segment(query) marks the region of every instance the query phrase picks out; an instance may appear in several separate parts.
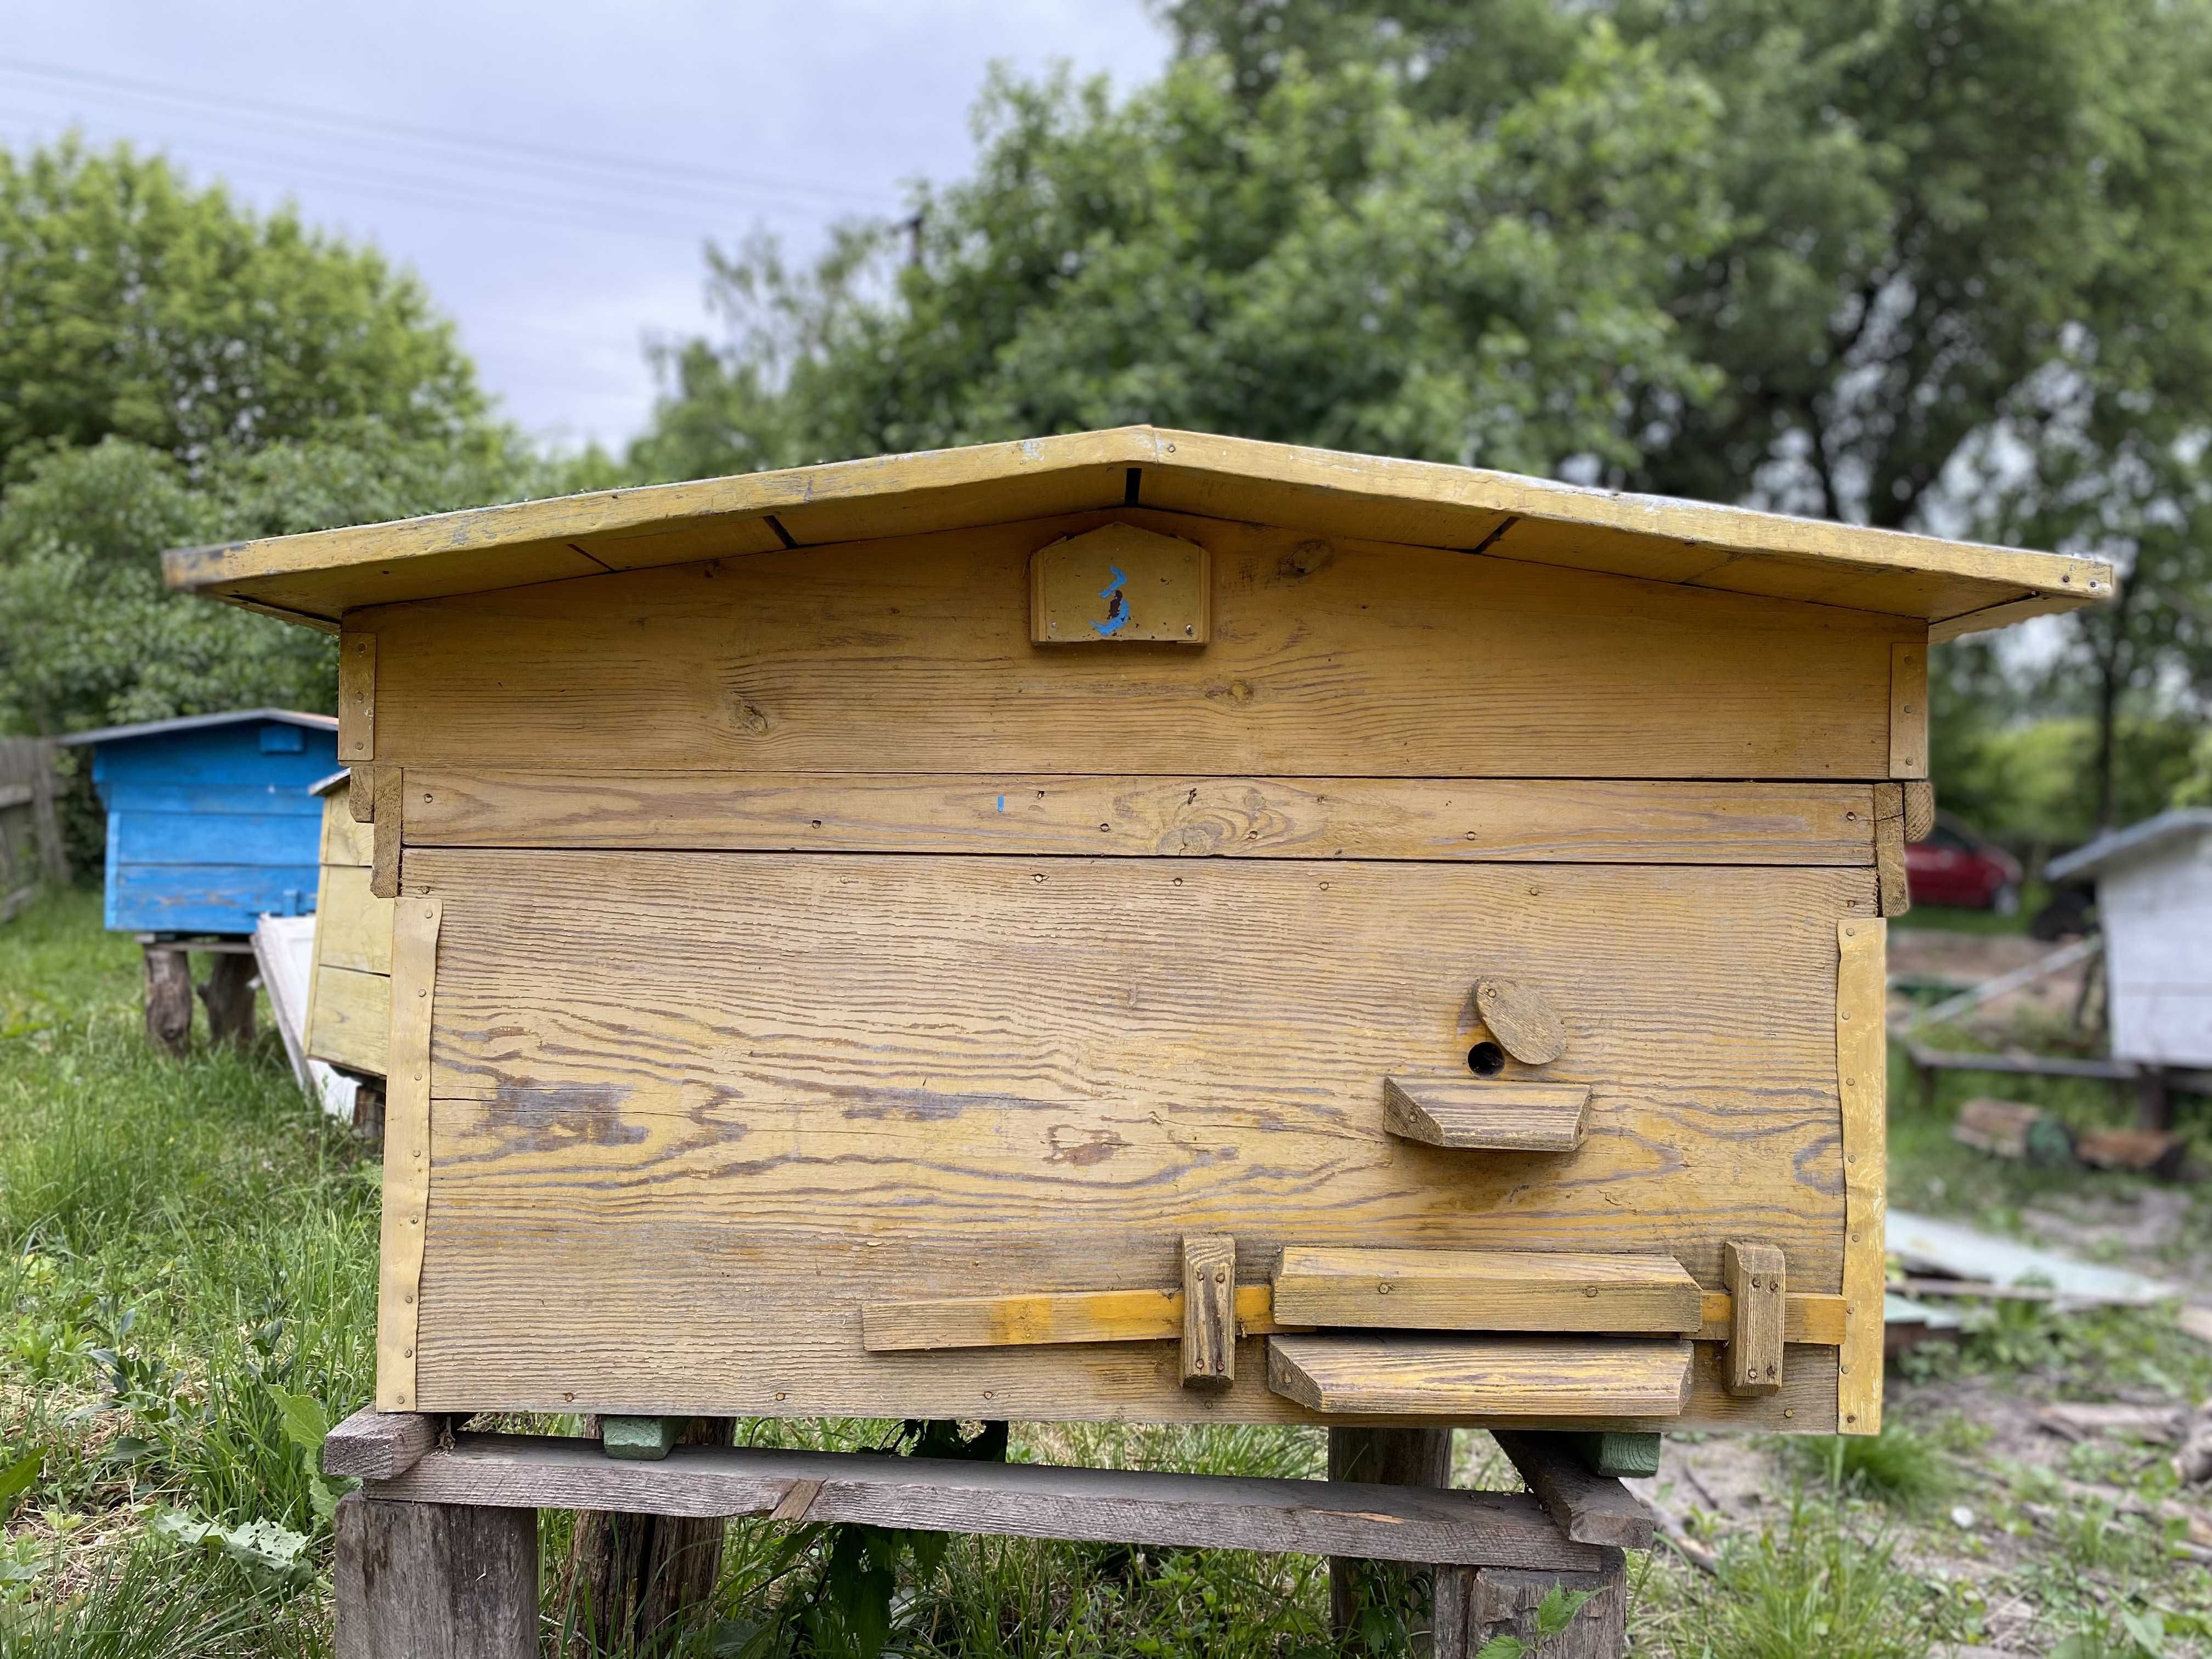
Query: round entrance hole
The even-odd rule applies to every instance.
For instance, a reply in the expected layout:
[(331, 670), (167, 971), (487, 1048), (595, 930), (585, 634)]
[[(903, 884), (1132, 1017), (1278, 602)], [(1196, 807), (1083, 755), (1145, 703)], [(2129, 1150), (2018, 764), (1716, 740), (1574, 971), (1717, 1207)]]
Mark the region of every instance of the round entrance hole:
[(1485, 1041), (1477, 1043), (1468, 1050), (1468, 1063), (1470, 1069), (1476, 1076), (1489, 1078), (1499, 1074), (1504, 1067), (1505, 1055), (1501, 1047), (1493, 1042)]

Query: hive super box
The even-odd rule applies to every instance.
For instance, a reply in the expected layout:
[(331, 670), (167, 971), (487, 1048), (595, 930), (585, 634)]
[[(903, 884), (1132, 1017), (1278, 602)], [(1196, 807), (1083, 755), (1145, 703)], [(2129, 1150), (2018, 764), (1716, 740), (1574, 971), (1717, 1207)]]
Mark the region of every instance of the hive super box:
[(395, 915), (377, 1403), (389, 1410), (1500, 1424), (1873, 1431), (1881, 1372), (1884, 911), (1901, 905), (1906, 819), (1924, 817), (1929, 643), (2109, 596), (2105, 565), (1505, 477), (1139, 428), (545, 501), (169, 556), (170, 581), (340, 634), (342, 763)]

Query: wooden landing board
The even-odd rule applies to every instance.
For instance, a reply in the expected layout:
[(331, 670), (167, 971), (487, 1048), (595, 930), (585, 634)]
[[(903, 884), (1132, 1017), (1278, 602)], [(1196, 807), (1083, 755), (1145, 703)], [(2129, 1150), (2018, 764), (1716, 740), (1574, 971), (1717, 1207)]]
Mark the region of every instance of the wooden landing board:
[[(635, 769), (923, 773), (1867, 780), (1888, 775), (1892, 644), (1925, 631), (1889, 616), (1538, 567), (1449, 550), (1313, 538), (1261, 526), (1132, 509), (812, 550), (775, 552), (373, 609), (348, 621), (376, 635), (378, 765), (502, 764), (572, 773)], [(1029, 556), (1059, 537), (1116, 521), (1186, 538), (1210, 549), (1214, 572), (1212, 641), (1200, 649), (1153, 644), (1101, 652), (1030, 644)]]
[[(1234, 1389), (1210, 1400), (1181, 1388), (1171, 1342), (869, 1352), (863, 1305), (1175, 1285), (1183, 1236), (1230, 1231), (1255, 1264), (1290, 1243), (1666, 1252), (1716, 1290), (1723, 1239), (1753, 1224), (1790, 1251), (1794, 1286), (1834, 1294), (1842, 1267), (1833, 1025), (1835, 921), (1871, 907), (1871, 872), (1639, 867), (494, 851), (410, 848), (407, 884), (442, 900), (421, 1408), (1057, 1418), (1140, 1413), (1169, 1420), (1296, 1420), (1245, 1351)], [(1473, 978), (1491, 968), (1554, 995), (1575, 1042), (1550, 1070), (1592, 1090), (1591, 1132), (1579, 1152), (1545, 1170), (1401, 1141), (1382, 1125), (1380, 1078), (1465, 1058)], [(1816, 1363), (1798, 1391), (1739, 1420), (1718, 1389), (1701, 1399), (1730, 1420), (1776, 1422), (1818, 1401)]]
[(434, 768), (411, 771), (404, 836), (409, 846), (1242, 857), (1868, 866), (1873, 863), (1873, 793), (1868, 785), (1298, 777), (1295, 778), (650, 772), (580, 773)]
[(1702, 1326), (1702, 1300), (1699, 1285), (1677, 1263), (1666, 1256), (1508, 1250), (1425, 1250), (1291, 1246), (1285, 1249), (1273, 1279), (1273, 1309), (1279, 1320), (1292, 1325), (1413, 1330), (1692, 1334)]
[(1535, 1498), (1523, 1495), (1311, 1480), (1275, 1480), (739, 1448), (678, 1446), (658, 1463), (611, 1461), (589, 1440), (463, 1433), (450, 1449), (432, 1450), (404, 1474), (372, 1488), (378, 1499), (518, 1507), (586, 1508), (689, 1516), (769, 1516), (811, 1524), (847, 1523), (1017, 1537), (1345, 1554), (1414, 1562), (1578, 1566), (1600, 1556), (1600, 1547), (1566, 1540)]
[(1588, 1085), (1474, 1077), (1461, 1070), (1390, 1077), (1384, 1080), (1383, 1121), (1389, 1133), (1405, 1139), (1457, 1150), (1565, 1154), (1578, 1149), (1589, 1128), (1591, 1095)]
[(1337, 1415), (1552, 1419), (1674, 1418), (1689, 1398), (1692, 1345), (1681, 1340), (1314, 1334), (1279, 1335), (1267, 1340), (1267, 1375), (1272, 1389), (1315, 1411)]

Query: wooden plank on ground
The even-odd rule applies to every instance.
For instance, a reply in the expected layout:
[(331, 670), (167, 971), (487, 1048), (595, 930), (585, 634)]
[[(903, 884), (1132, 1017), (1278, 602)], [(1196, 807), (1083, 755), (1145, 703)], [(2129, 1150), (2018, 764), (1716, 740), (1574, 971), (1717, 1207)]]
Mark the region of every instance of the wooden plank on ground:
[(465, 1434), (374, 1492), (380, 1500), (593, 1510), (693, 1516), (772, 1515), (796, 1487), (819, 1483), (803, 1515), (809, 1524), (849, 1523), (1006, 1536), (1358, 1555), (1392, 1560), (1580, 1565), (1597, 1556), (1596, 1547), (1565, 1540), (1535, 1499), (1521, 1495), (1387, 1486), (1364, 1483), (1287, 1480), (742, 1448), (678, 1446), (659, 1463), (610, 1461), (587, 1440)]
[(1691, 1346), (1687, 1341), (1433, 1335), (1312, 1334), (1277, 1335), (1267, 1340), (1269, 1387), (1310, 1409), (1331, 1414), (1564, 1419), (1621, 1417), (1666, 1418), (1678, 1415), (1689, 1395)]
[(1615, 1478), (1592, 1472), (1564, 1437), (1522, 1431), (1497, 1430), (1492, 1435), (1535, 1498), (1570, 1539), (1578, 1542), (1640, 1549), (1652, 1547), (1656, 1529), (1650, 1511)]
[(1293, 1246), (1285, 1249), (1273, 1279), (1274, 1310), (1283, 1321), (1296, 1325), (1419, 1330), (1694, 1334), (1702, 1323), (1702, 1296), (1698, 1282), (1670, 1258), (1659, 1255), (1495, 1250), (1441, 1250)]
[(1871, 866), (1872, 791), (1866, 784), (1788, 784), (1370, 778), (806, 774), (776, 772), (540, 772), (438, 767), (413, 769), (404, 835), (408, 846), (647, 848), (749, 851), (993, 853), (1740, 865)]
[(1392, 1076), (1384, 1079), (1383, 1121), (1390, 1133), (1405, 1139), (1452, 1149), (1560, 1153), (1572, 1152), (1581, 1145), (1589, 1124), (1592, 1093), (1587, 1085), (1474, 1078), (1464, 1072)]

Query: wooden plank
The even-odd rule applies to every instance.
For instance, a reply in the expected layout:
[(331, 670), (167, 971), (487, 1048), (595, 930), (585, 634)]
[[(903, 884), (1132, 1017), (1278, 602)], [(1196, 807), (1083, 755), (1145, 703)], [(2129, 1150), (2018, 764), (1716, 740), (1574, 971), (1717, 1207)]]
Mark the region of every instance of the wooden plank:
[(349, 791), (334, 790), (324, 798), (324, 823), (319, 859), (324, 865), (368, 866), (373, 863), (373, 835), (366, 823), (355, 818), (348, 805)]
[(340, 1498), (334, 1518), (335, 1545), (332, 1569), (335, 1659), (534, 1659), (538, 1651), (538, 1537), (535, 1512), (513, 1509), (384, 1502), (368, 1492), (351, 1492)]
[(544, 773), (436, 767), (414, 770), (404, 833), (407, 845), (837, 852), (1031, 853), (1109, 855), (1871, 866), (1872, 791), (1865, 785), (1312, 778), (650, 772)]
[(337, 759), (349, 765), (371, 763), (375, 759), (374, 715), (376, 641), (372, 633), (341, 630), (339, 641)]
[(374, 1492), (389, 1501), (606, 1510), (686, 1516), (770, 1516), (801, 1483), (820, 1483), (805, 1512), (810, 1524), (848, 1523), (995, 1535), (1168, 1546), (1351, 1553), (1391, 1560), (1584, 1564), (1598, 1552), (1563, 1538), (1536, 1501), (1523, 1495), (1389, 1486), (1367, 1483), (1262, 1479), (744, 1448), (679, 1446), (659, 1463), (609, 1461), (590, 1440), (465, 1434)]
[(383, 1076), (386, 1071), (392, 980), (386, 975), (324, 965), (315, 970), (306, 1046), (309, 1056), (374, 1075)]
[(1775, 1246), (1730, 1240), (1723, 1249), (1723, 1269), (1732, 1302), (1727, 1359), (1729, 1391), (1738, 1396), (1778, 1393), (1785, 1340), (1786, 1262), (1783, 1251)]
[(1881, 914), (1886, 917), (1904, 915), (1911, 908), (1910, 890), (1905, 857), (1905, 809), (1902, 787), (1896, 784), (1875, 784), (1874, 790), (1875, 804), (1875, 848)]
[(1031, 643), (1103, 645), (1157, 642), (1202, 647), (1211, 637), (1211, 572), (1207, 550), (1194, 542), (1122, 524), (1111, 524), (1042, 546), (1031, 557)]
[(1313, 1334), (1267, 1338), (1268, 1380), (1271, 1389), (1313, 1410), (1333, 1414), (1552, 1419), (1675, 1416), (1688, 1397), (1691, 1345), (1686, 1341), (1542, 1338)]
[[(1104, 1341), (1039, 1349), (871, 1354), (862, 1342), (866, 1304), (1175, 1285), (1185, 1233), (1233, 1230), (1249, 1261), (1292, 1243), (1611, 1250), (1632, 1214), (1634, 1248), (1663, 1249), (1715, 1285), (1724, 1228), (1750, 1213), (1786, 1249), (1805, 1290), (1838, 1290), (1842, 1227), (1834, 1073), (1834, 920), (1871, 901), (1868, 872), (1272, 863), (410, 850), (408, 884), (443, 900), (435, 1079), (439, 1144), (422, 1382), (425, 1408), (740, 1413), (813, 1411), (1048, 1418), (1110, 1413), (1287, 1420), (1246, 1374), (1218, 1401), (1184, 1391), (1165, 1346)], [(1464, 1064), (1470, 962), (1558, 985), (1578, 1048), (1561, 1063), (1593, 1096), (1591, 1134), (1571, 1164), (1479, 1158), (1396, 1139), (1383, 1128), (1377, 1079), (1410, 1061)]]
[(402, 769), (395, 764), (379, 767), (376, 783), (376, 809), (373, 833), (370, 893), (377, 898), (390, 900), (398, 896), (405, 783)]
[(1558, 1059), (1567, 1048), (1567, 1030), (1555, 1008), (1537, 988), (1488, 976), (1477, 982), (1476, 1006), (1493, 1037), (1511, 1057), (1532, 1066), (1545, 1066)]
[(1669, 1257), (1508, 1250), (1436, 1250), (1293, 1246), (1285, 1249), (1273, 1282), (1273, 1308), (1280, 1320), (1296, 1325), (1427, 1330), (1690, 1334), (1699, 1330), (1703, 1309), (1698, 1284)]
[[(380, 759), (409, 766), (503, 764), (574, 773), (622, 769), (1475, 777), (1865, 779), (1887, 771), (1890, 646), (1908, 625), (1882, 616), (1537, 568), (1453, 552), (1342, 541), (1286, 579), (1299, 538), (1261, 526), (1136, 512), (854, 545), (830, 560), (801, 550), (693, 567), (635, 572), (377, 610)], [(1216, 570), (1214, 639), (1203, 651), (1073, 651), (1030, 645), (1026, 560), (1041, 541), (1126, 518), (1207, 545)]]
[(1237, 1311), (1237, 1248), (1233, 1236), (1216, 1234), (1184, 1237), (1182, 1247), (1182, 1379), (1184, 1387), (1218, 1390), (1233, 1386), (1236, 1378)]
[[(1609, 1561), (1601, 1571), (1569, 1572), (1492, 1567), (1441, 1569), (1435, 1576), (1431, 1659), (1484, 1659), (1484, 1655), (1527, 1655), (1531, 1659), (1620, 1659), (1626, 1650), (1630, 1589), (1625, 1559), (1619, 1551), (1607, 1551)], [(1571, 1597), (1572, 1613), (1565, 1628), (1552, 1633), (1546, 1614), (1558, 1595)]]
[(1840, 1353), (1837, 1432), (1870, 1435), (1880, 1432), (1882, 1396), (1886, 1190), (1886, 924), (1881, 921), (1850, 920), (1838, 923), (1838, 959), (1836, 994), (1836, 1059), (1841, 1111), (1845, 1223), (1843, 1285), (1847, 1324)]
[(1889, 776), (1901, 779), (1925, 779), (1929, 769), (1928, 647), (1923, 642), (1896, 643), (1891, 647), (1891, 707)]
[(319, 902), (317, 959), (319, 965), (389, 976), (392, 920), (394, 901), (375, 897), (370, 890), (371, 871), (352, 866), (325, 866)]
[(417, 1341), (425, 1238), (431, 1193), (432, 1104), (429, 1070), (441, 904), (436, 898), (415, 898), (395, 908), (389, 1066), (387, 1071), (377, 1352), (377, 1409), (403, 1413), (416, 1407)]
[[(1176, 1340), (1183, 1330), (1184, 1301), (1181, 1291), (1138, 1289), (1086, 1291), (1035, 1292), (997, 1296), (866, 1303), (862, 1305), (863, 1346), (870, 1352), (1103, 1342)], [(1266, 1334), (1279, 1328), (1271, 1315), (1272, 1288), (1264, 1284), (1237, 1285), (1234, 1300), (1239, 1335)]]
[(1574, 1151), (1583, 1143), (1590, 1120), (1591, 1092), (1586, 1085), (1477, 1078), (1463, 1073), (1389, 1077), (1384, 1079), (1384, 1124), (1389, 1133), (1404, 1139), (1453, 1149), (1559, 1153)]
[(349, 768), (347, 794), (349, 811), (356, 823), (366, 824), (374, 823), (376, 793), (375, 769), (372, 766)]
[(1904, 809), (1904, 837), (1908, 845), (1924, 842), (1933, 831), (1936, 805), (1934, 784), (1925, 779), (1905, 782), (1903, 788)]
[[(1783, 1338), (1785, 1344), (1839, 1347), (1843, 1345), (1846, 1326), (1844, 1298), (1839, 1295), (1785, 1292)], [(1734, 1327), (1734, 1300), (1727, 1291), (1707, 1291), (1702, 1295), (1703, 1315), (1698, 1337), (1703, 1342), (1727, 1343)]]
[(368, 1406), (349, 1415), (325, 1435), (319, 1453), (319, 1468), (327, 1475), (377, 1480), (391, 1480), (413, 1467), (436, 1443), (447, 1422), (441, 1415), (410, 1413), (385, 1413)]
[(1618, 1479), (1592, 1472), (1560, 1436), (1502, 1429), (1492, 1435), (1528, 1488), (1569, 1539), (1577, 1542), (1640, 1549), (1651, 1547), (1655, 1539), (1654, 1519), (1643, 1503), (1620, 1486)]

